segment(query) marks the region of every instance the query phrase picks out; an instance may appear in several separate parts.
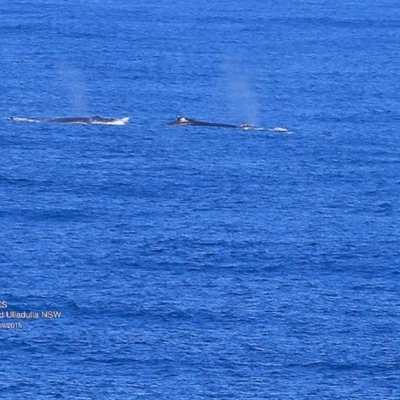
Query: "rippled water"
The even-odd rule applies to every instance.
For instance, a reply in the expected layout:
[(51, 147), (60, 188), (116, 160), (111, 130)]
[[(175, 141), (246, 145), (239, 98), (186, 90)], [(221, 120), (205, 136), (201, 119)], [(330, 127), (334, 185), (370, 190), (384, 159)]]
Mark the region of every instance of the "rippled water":
[[(296, 1), (286, 4), (267, 2), (164, 2), (75, 0), (73, 4), (42, 0), (0, 5), (1, 110), (0, 115), (0, 286), (1, 398), (8, 399), (214, 399), (397, 399), (399, 395), (399, 160), (399, 78), (400, 8), (394, 0), (374, 3)], [(11, 116), (43, 118), (77, 116), (131, 117), (129, 126), (83, 126), (21, 123), (6, 120)], [(287, 128), (290, 133), (165, 125), (178, 114), (205, 121)], [(37, 318), (9, 318), (10, 313), (37, 313)], [(61, 318), (45, 318), (45, 311), (61, 311)]]

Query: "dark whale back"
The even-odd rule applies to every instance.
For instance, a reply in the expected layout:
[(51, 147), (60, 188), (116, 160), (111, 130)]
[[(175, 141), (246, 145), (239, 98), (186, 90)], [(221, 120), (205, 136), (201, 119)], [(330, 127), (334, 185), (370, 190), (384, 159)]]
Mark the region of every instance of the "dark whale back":
[(238, 126), (230, 124), (207, 122), (199, 121), (192, 119), (180, 116), (178, 116), (175, 121), (169, 122), (168, 125), (179, 126), (200, 126), (217, 127), (234, 128), (238, 128)]

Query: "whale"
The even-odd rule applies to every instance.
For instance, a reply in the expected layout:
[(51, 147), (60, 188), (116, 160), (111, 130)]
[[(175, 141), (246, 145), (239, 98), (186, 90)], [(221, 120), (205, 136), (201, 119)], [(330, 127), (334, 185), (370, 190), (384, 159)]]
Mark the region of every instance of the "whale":
[(66, 124), (94, 125), (127, 125), (129, 122), (129, 117), (117, 118), (111, 118), (96, 116), (91, 117), (76, 117), (54, 118), (37, 118), (15, 117), (9, 117), (8, 119), (15, 122), (45, 123)]
[(167, 123), (167, 125), (174, 126), (194, 126), (215, 127), (228, 128), (248, 130), (263, 130), (263, 128), (259, 128), (248, 124), (244, 124), (238, 125), (224, 123), (208, 122), (200, 121), (182, 116), (176, 116), (176, 120)]
[(216, 127), (233, 128), (237, 128), (237, 126), (235, 125), (222, 123), (206, 122), (196, 120), (188, 118), (181, 116), (177, 116), (176, 120), (173, 121), (168, 123), (167, 125), (178, 126), (201, 126)]
[(283, 133), (292, 133), (288, 129), (281, 127), (277, 127), (269, 128), (259, 127), (251, 125), (244, 123), (240, 125), (221, 123), (209, 122), (201, 121), (189, 118), (182, 116), (177, 116), (175, 120), (166, 124), (172, 126), (193, 126), (214, 127), (229, 128), (245, 130), (266, 131), (278, 132)]

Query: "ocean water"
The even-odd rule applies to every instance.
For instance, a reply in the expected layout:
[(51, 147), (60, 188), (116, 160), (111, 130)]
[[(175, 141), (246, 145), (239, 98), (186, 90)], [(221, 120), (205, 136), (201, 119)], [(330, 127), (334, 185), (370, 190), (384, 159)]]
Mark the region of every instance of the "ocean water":
[[(209, 1), (47, 0), (0, 2), (0, 288), (0, 399), (396, 399), (400, 398), (399, 282), (400, 230), (400, 133), (400, 5), (395, 0), (368, 1)], [(17, 123), (6, 117), (65, 117), (82, 116), (131, 117), (129, 126), (89, 126)], [(166, 126), (179, 115), (207, 121), (286, 128), (290, 132), (248, 131), (218, 128)]]

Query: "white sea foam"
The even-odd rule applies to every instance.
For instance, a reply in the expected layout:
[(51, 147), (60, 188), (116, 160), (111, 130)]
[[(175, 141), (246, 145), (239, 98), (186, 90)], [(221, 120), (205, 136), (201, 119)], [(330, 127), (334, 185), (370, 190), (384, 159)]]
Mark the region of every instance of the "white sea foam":
[(108, 125), (119, 125), (117, 126), (127, 125), (129, 122), (129, 117), (122, 117), (124, 118), (120, 118), (107, 121), (95, 121), (91, 122), (91, 124)]
[(280, 132), (285, 133), (289, 133), (289, 130), (283, 127), (276, 127), (272, 128), (269, 128), (270, 131)]

